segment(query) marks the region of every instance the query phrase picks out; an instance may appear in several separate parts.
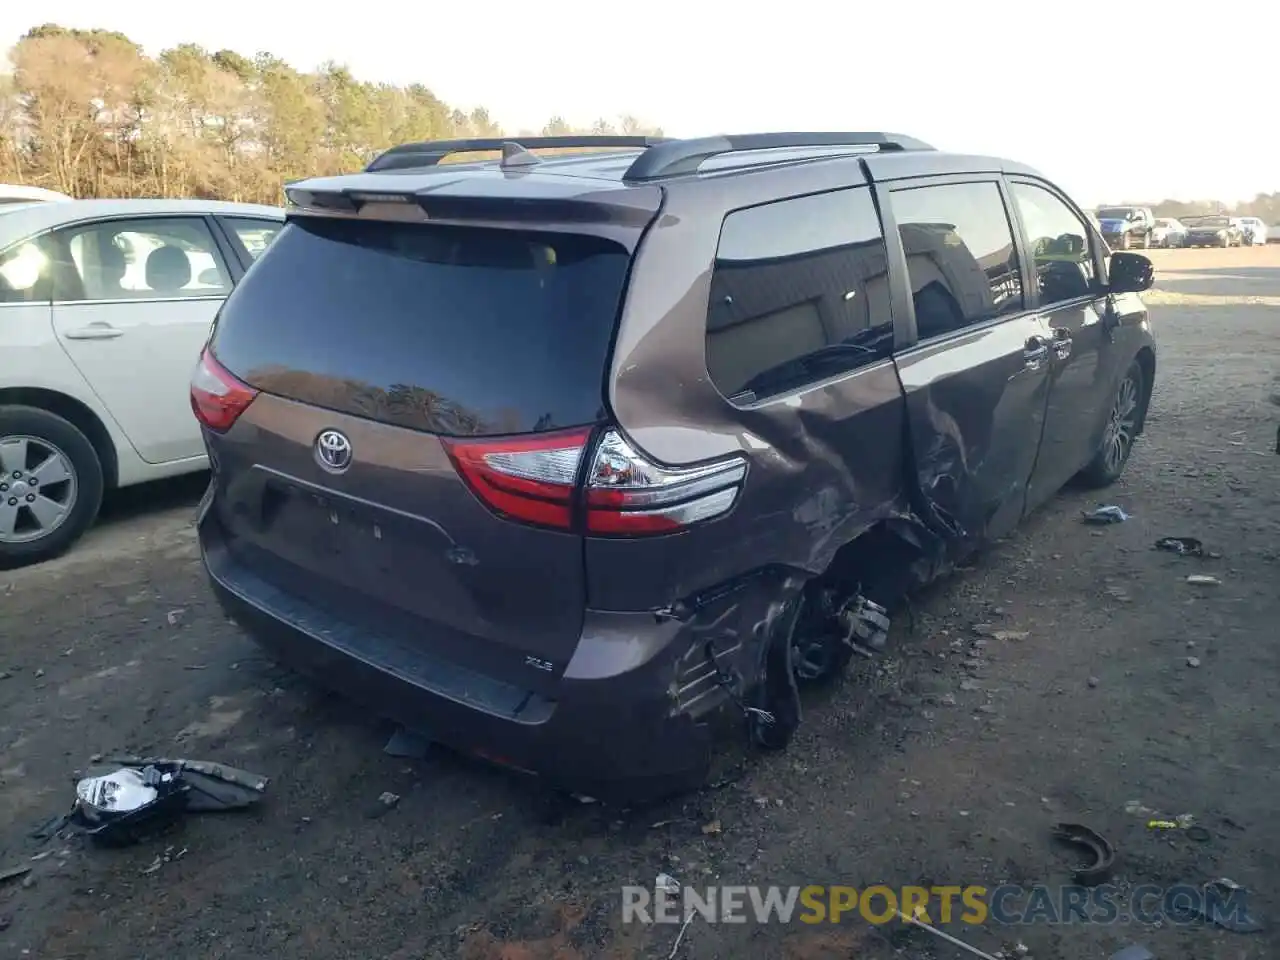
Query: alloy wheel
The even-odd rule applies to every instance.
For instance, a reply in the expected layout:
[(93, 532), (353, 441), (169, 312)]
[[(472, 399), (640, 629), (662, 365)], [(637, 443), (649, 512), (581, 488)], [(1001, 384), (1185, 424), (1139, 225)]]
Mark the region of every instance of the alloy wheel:
[(47, 439), (22, 435), (0, 437), (0, 543), (13, 544), (28, 543), (47, 537), (61, 526), (71, 514), (77, 500), (78, 488), (75, 470), (67, 454)]
[(1106, 469), (1111, 473), (1118, 473), (1125, 463), (1136, 434), (1139, 411), (1140, 388), (1133, 373), (1128, 373), (1120, 384), (1109, 418), (1104, 438), (1103, 450)]

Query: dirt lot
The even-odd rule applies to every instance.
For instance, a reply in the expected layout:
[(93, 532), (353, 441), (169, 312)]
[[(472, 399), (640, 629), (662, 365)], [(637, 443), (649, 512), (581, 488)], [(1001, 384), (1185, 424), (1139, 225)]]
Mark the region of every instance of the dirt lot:
[[(668, 957), (677, 928), (622, 925), (620, 888), (668, 872), (691, 884), (1066, 883), (1076, 857), (1049, 842), (1055, 820), (1085, 821), (1117, 844), (1124, 881), (1164, 885), (1229, 877), (1253, 891), (1252, 912), (1280, 919), (1279, 747), (1280, 459), (1274, 450), (1280, 413), (1280, 247), (1261, 249), (1152, 252), (1160, 275), (1150, 299), (1163, 353), (1149, 429), (1122, 484), (1107, 496), (1134, 515), (1124, 524), (1096, 529), (1079, 522), (1085, 496), (1068, 492), (967, 570), (921, 597), (914, 633), (897, 622), (895, 653), (807, 706), (806, 722), (789, 752), (757, 759), (728, 784), (655, 810), (625, 814), (547, 797), (522, 780), (443, 754), (408, 763), (382, 754), (385, 728), (265, 662), (216, 611), (200, 569), (190, 521), (202, 480), (130, 493), (70, 558), (0, 577), (0, 866), (31, 862), (30, 880), (0, 883), (0, 958), (460, 958), (490, 960)], [(28, 830), (69, 805), (72, 773), (93, 753), (118, 749), (220, 758), (272, 776), (269, 801), (254, 813), (196, 818), (156, 843), (119, 852), (30, 840)], [(963, 953), (924, 934), (850, 919), (838, 926), (690, 924), (677, 956), (692, 958), (959, 958)], [(1165, 960), (1280, 956), (1280, 936), (1172, 926), (953, 927), (952, 932), (991, 953), (1021, 940), (1033, 957), (1100, 958), (1134, 940)], [(1207, 843), (1148, 827), (1129, 801), (1172, 815), (1190, 813), (1210, 832)], [(1220, 559), (1185, 559), (1151, 549), (1160, 535), (1198, 536)], [(383, 817), (369, 815), (384, 790), (402, 797)], [(979, 622), (1013, 632), (972, 645)], [(1185, 577), (1212, 572), (1222, 585), (1197, 589)]]

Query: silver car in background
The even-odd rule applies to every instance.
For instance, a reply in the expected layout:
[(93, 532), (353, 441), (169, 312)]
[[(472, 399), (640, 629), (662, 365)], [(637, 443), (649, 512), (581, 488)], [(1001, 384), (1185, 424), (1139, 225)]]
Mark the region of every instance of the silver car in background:
[(1184, 245), (1188, 231), (1186, 227), (1178, 220), (1174, 218), (1156, 218), (1152, 232), (1152, 246), (1166, 248), (1180, 247)]

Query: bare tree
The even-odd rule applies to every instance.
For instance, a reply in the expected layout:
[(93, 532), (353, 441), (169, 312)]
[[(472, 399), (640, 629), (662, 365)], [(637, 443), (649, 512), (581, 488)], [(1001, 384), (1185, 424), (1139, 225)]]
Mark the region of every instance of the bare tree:
[[(422, 84), (401, 87), (359, 81), (341, 64), (329, 63), (307, 74), (266, 52), (249, 58), (228, 49), (211, 53), (195, 43), (181, 44), (150, 59), (123, 34), (101, 30), (75, 30), (48, 23), (29, 31), (10, 52), (14, 74), (0, 76), (0, 180), (48, 186), (78, 196), (199, 196), (278, 203), (283, 182), (305, 176), (356, 170), (383, 149), (400, 142), (465, 136), (496, 137), (503, 132), (484, 106), (465, 110), (445, 104)], [(554, 116), (544, 130), (564, 134), (578, 131), (560, 116)], [(616, 125), (602, 118), (581, 132), (612, 132)], [(635, 118), (622, 117), (622, 129), (642, 130)]]

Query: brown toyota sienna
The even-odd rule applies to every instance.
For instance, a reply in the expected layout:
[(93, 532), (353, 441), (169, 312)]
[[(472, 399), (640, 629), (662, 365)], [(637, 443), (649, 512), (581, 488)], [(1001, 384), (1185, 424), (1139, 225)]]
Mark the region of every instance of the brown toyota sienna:
[(708, 770), (713, 716), (737, 717), (755, 745), (781, 748), (800, 720), (799, 685), (837, 677), (852, 655), (875, 656), (885, 645), (888, 611), (901, 596), (1013, 526), (1072, 479), (1101, 487), (1120, 476), (1143, 424), (1155, 376), (1155, 346), (1141, 297), (1154, 275), (1145, 256), (1110, 252), (1081, 208), (1032, 169), (1004, 160), (944, 153), (910, 138), (878, 133), (792, 133), (677, 140), (583, 137), (417, 143), (389, 149), (361, 173), (289, 185), (287, 225), (227, 300), (192, 379), (191, 404), (202, 425), (214, 473), (198, 517), (204, 563), (226, 612), (278, 658), (424, 736), (597, 797), (639, 799), (698, 785)]

